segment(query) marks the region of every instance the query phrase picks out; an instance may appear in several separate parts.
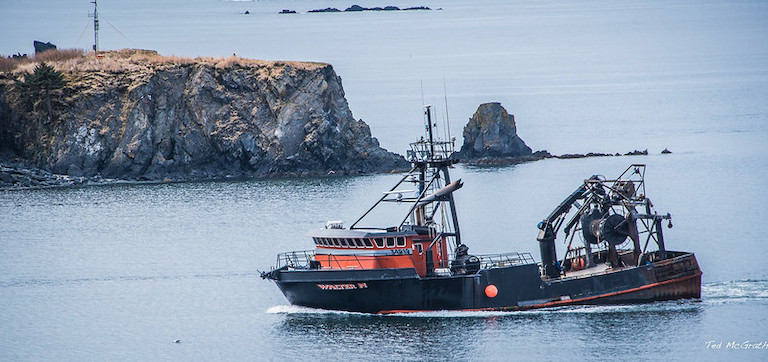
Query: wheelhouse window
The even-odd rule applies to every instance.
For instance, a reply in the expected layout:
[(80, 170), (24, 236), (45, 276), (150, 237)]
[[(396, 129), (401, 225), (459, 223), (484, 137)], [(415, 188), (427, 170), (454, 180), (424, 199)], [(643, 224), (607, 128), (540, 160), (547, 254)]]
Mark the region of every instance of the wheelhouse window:
[(366, 237), (363, 241), (365, 245), (366, 248), (371, 248), (373, 247), (373, 243), (372, 243), (371, 239), (367, 238)]
[(347, 245), (347, 240), (342, 238), (343, 239), (339, 239), (341, 244), (341, 246), (345, 247), (349, 245)]
[(360, 248), (364, 248), (365, 246), (363, 242), (363, 240), (358, 238), (359, 239), (355, 239), (356, 246)]
[(375, 238), (374, 240), (376, 244), (377, 247), (382, 248), (384, 247), (384, 242), (382, 238)]
[(400, 247), (404, 247), (406, 245), (405, 238), (403, 237), (398, 237), (397, 240), (397, 246)]
[(386, 246), (389, 247), (394, 247), (395, 245), (395, 238), (391, 237), (390, 237), (386, 239)]
[(333, 241), (334, 246), (340, 246), (340, 244), (339, 239), (335, 238), (332, 239)]

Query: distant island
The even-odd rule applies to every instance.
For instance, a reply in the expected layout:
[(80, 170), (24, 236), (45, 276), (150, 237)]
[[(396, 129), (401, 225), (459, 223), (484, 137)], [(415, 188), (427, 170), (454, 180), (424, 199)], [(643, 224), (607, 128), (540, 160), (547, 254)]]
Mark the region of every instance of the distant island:
[[(309, 10), (308, 13), (326, 13), (349, 12), (378, 11), (400, 11), (423, 10), (432, 10), (431, 8), (424, 6), (409, 7), (405, 8), (400, 8), (396, 6), (392, 6), (376, 7), (368, 8), (357, 5), (353, 5), (342, 11), (336, 8), (327, 7), (329, 8)], [(280, 13), (284, 14), (289, 13), (295, 13), (295, 11), (285, 9)]]

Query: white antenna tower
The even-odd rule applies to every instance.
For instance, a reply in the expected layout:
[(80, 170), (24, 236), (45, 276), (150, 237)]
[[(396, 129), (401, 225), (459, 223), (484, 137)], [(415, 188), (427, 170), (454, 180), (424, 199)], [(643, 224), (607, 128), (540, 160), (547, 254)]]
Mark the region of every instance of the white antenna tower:
[(94, 54), (97, 55), (99, 47), (98, 46), (98, 38), (99, 24), (98, 15), (97, 0), (92, 0), (94, 1), (90, 2), (94, 4), (94, 9), (93, 14), (89, 14), (90, 17), (91, 15), (94, 19), (94, 44), (93, 46)]

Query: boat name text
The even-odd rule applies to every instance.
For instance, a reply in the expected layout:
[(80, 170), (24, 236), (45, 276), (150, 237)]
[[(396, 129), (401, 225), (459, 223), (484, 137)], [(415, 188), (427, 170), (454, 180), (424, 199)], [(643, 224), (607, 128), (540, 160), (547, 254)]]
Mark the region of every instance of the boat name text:
[(364, 289), (368, 288), (366, 283), (355, 283), (353, 284), (315, 284), (322, 290), (345, 290)]

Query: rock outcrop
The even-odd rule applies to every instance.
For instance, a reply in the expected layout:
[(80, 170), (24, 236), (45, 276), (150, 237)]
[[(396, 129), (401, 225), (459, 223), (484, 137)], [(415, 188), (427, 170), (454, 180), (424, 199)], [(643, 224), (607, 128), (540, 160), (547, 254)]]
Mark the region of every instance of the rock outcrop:
[(502, 158), (532, 156), (532, 151), (517, 134), (514, 116), (509, 114), (498, 102), (481, 104), (464, 129), (463, 134), (463, 144), (457, 156), (460, 160), (467, 161), (482, 158)]
[(329, 64), (255, 61), (233, 57), (228, 59), (162, 57), (151, 51), (124, 50), (106, 53), (104, 57), (53, 63), (65, 75), (66, 86), (51, 93), (49, 100), (28, 98), (19, 93), (18, 80), (25, 76), (18, 68), (15, 74), (0, 74), (0, 146), (39, 168), (59, 174), (129, 180), (186, 180), (231, 177), (261, 177), (287, 175), (352, 174), (391, 171), (409, 166), (402, 157), (381, 148), (364, 121), (354, 119), (346, 101), (340, 78)]
[(53, 50), (57, 49), (56, 45), (53, 44), (49, 42), (44, 42), (35, 40), (34, 39), (33, 44), (35, 51), (35, 53), (41, 53), (48, 50)]

